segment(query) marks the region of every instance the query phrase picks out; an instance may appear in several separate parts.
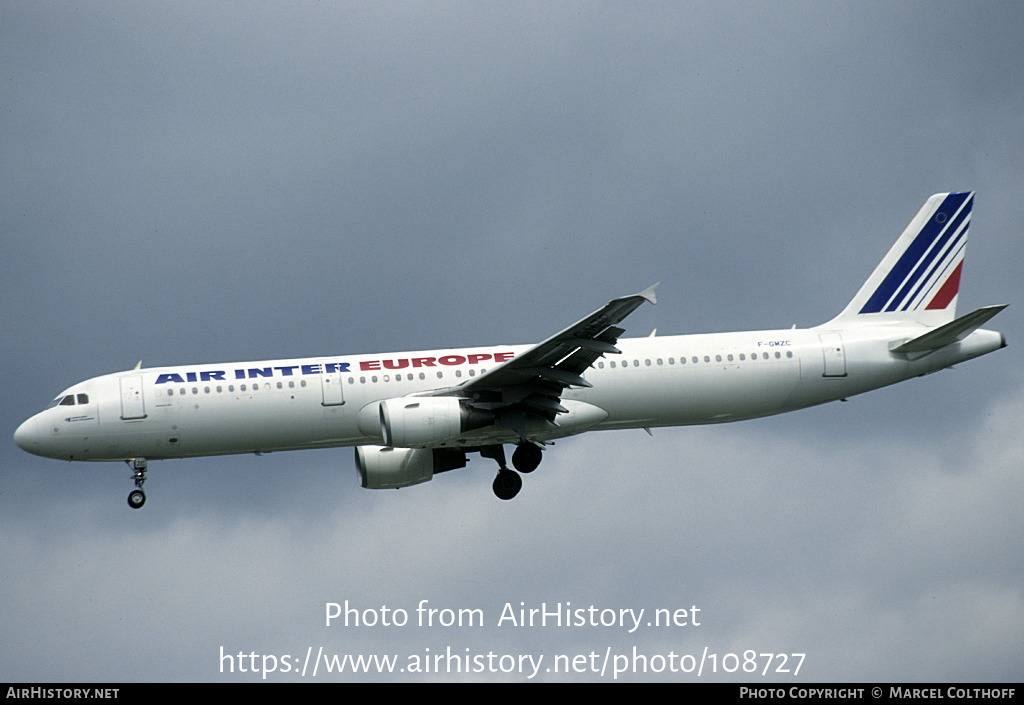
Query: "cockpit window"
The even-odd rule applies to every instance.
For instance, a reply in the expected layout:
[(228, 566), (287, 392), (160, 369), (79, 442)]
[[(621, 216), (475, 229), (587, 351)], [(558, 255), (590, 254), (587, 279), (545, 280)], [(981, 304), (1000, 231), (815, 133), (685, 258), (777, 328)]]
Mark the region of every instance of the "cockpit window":
[[(68, 395), (64, 396), (60, 396), (54, 399), (46, 408), (48, 409), (59, 405), (64, 406), (71, 406), (76, 404), (75, 395)], [(88, 403), (88, 396), (85, 394), (78, 394), (78, 403), (83, 404)]]

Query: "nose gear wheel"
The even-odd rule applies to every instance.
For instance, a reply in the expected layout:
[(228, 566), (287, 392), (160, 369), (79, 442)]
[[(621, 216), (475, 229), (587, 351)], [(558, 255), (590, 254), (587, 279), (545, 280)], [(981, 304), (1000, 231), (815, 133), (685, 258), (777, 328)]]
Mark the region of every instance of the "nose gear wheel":
[(132, 479), (133, 477), (136, 489), (129, 493), (127, 501), (130, 507), (134, 509), (139, 509), (144, 505), (146, 498), (145, 494), (142, 488), (146, 478), (147, 462), (145, 458), (135, 458), (126, 461), (133, 470)]

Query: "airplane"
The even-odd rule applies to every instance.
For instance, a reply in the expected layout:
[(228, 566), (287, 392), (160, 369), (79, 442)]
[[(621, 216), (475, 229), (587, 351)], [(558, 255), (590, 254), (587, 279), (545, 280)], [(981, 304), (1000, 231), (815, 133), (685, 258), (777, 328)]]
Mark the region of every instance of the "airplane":
[[(498, 462), (492, 488), (498, 499), (513, 499), (554, 440), (591, 431), (722, 423), (768, 416), (838, 400), (937, 371), (1007, 346), (1003, 334), (980, 328), (1006, 305), (986, 306), (958, 318), (956, 308), (974, 193), (961, 191), (931, 196), (844, 310), (832, 320), (812, 328), (622, 339), (621, 322), (646, 301), (656, 304), (655, 285), (635, 295), (618, 298), (539, 344), (146, 368), (108, 374), (73, 385), (17, 428), (14, 441), (30, 454), (71, 461), (125, 461), (136, 483), (127, 500), (131, 508), (142, 508), (148, 460), (352, 446), (361, 486), (370, 489), (402, 488), (432, 480), (433, 475), (466, 466), (470, 452)], [(515, 444), (510, 470), (503, 445)]]

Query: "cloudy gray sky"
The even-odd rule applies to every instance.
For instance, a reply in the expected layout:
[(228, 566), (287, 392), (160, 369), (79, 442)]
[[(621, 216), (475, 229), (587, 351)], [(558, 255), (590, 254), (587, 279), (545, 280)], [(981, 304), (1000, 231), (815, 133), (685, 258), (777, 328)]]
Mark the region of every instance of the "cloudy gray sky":
[[(1019, 4), (1011, 2), (716, 3), (4, 3), (0, 9), (0, 279), (5, 381), (0, 468), (0, 680), (254, 680), (259, 674), (221, 673), (220, 654), (396, 654), (402, 660), (437, 653), (554, 656), (644, 654), (806, 653), (798, 677), (780, 674), (703, 673), (700, 680), (1018, 680), (1024, 668), (1024, 471), (1020, 206), (1024, 185), (1024, 48)], [(18, 424), (75, 381), (134, 366), (533, 342), (556, 332), (611, 299), (662, 281), (657, 307), (643, 306), (627, 322), (630, 335), (667, 334), (814, 325), (840, 311), (926, 198), (937, 191), (978, 191), (960, 298), (961, 311), (996, 302), (1013, 304), (989, 325), (1006, 333), (1011, 347), (953, 370), (819, 409), (730, 426), (595, 434), (559, 442), (512, 503), (492, 496), (493, 462), (474, 458), (467, 469), (398, 493), (360, 490), (350, 449), (152, 463), (143, 511), (128, 510), (129, 472), (121, 465), (65, 464), (24, 454), (10, 438)], [(700, 627), (498, 627), (504, 604), (646, 610), (700, 607)], [(325, 603), (347, 601), (361, 609), (406, 609), (405, 627), (324, 626)], [(484, 627), (419, 628), (414, 609), (423, 599), (436, 608), (481, 609)], [(380, 679), (526, 680), (526, 673), (410, 674), (407, 670)], [(541, 671), (535, 680), (610, 680), (611, 675)], [(639, 680), (698, 678), (666, 670), (625, 676)]]

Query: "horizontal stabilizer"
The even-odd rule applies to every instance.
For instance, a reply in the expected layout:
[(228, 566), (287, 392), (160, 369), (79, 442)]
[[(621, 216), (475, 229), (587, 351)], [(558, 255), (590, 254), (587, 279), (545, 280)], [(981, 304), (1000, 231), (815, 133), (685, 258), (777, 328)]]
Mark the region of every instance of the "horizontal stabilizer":
[(1006, 305), (995, 305), (981, 308), (926, 333), (918, 337), (892, 348), (892, 352), (903, 353), (914, 353), (931, 351), (962, 340), (976, 330), (1006, 307)]

